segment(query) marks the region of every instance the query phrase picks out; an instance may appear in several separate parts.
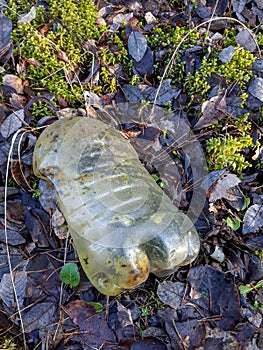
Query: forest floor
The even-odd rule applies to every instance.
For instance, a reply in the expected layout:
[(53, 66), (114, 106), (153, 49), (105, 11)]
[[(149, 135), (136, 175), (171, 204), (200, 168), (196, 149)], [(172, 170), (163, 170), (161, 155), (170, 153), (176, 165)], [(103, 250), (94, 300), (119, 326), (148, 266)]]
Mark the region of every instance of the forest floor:
[[(263, 100), (263, 0), (128, 1), (90, 2), (68, 0), (10, 1), (0, 0), (0, 91), (2, 99), (0, 108), (0, 349), (29, 349), (178, 350), (263, 349), (263, 245), (262, 142)], [(55, 120), (75, 116), (97, 118), (117, 129), (132, 144), (149, 173), (177, 207), (189, 217), (198, 232), (201, 245), (197, 258), (188, 265), (176, 267), (171, 275), (161, 277), (151, 274), (143, 284), (110, 297), (99, 292), (89, 281), (82, 269), (53, 187), (33, 173), (32, 160), (36, 141), (43, 130)], [(68, 135), (60, 135), (63, 142)], [(76, 154), (79, 160), (83, 154)], [(50, 155), (43, 155), (50, 161)]]

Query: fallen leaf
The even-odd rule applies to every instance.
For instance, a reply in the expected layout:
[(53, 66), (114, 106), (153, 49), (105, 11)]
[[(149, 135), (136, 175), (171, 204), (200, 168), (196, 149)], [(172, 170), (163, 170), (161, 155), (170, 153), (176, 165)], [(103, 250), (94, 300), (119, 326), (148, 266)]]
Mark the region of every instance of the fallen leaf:
[(169, 308), (163, 309), (158, 311), (158, 316), (162, 323), (170, 339), (169, 348), (178, 350), (195, 349), (199, 349), (200, 345), (204, 345), (205, 329), (199, 319), (199, 315), (200, 316), (193, 306), (191, 306), (191, 310), (192, 314), (184, 315), (185, 308), (179, 310), (179, 312)]
[(37, 6), (36, 5), (32, 6), (32, 7), (28, 13), (19, 15), (19, 17), (18, 18), (21, 24), (25, 23), (30, 22), (36, 18), (36, 12)]
[(232, 46), (228, 46), (228, 47), (222, 50), (219, 54), (219, 58), (222, 63), (225, 63), (231, 61), (231, 60), (234, 55), (236, 51), (234, 47)]
[(113, 22), (114, 23), (115, 23), (119, 25), (122, 25), (122, 23), (128, 23), (131, 18), (133, 17), (133, 13), (129, 13), (123, 14), (124, 13), (120, 13), (115, 16), (114, 15)]
[(255, 2), (257, 5), (259, 9), (263, 9), (263, 1), (261, 0), (255, 0)]
[(1, 10), (0, 17), (0, 61), (5, 64), (8, 60), (10, 58), (13, 46), (10, 42), (11, 38), (12, 26), (12, 21), (4, 15), (4, 14)]
[(248, 90), (252, 96), (256, 97), (258, 99), (262, 102), (263, 102), (263, 79), (259, 77), (252, 79), (248, 87)]
[[(210, 4), (211, 7), (212, 5), (212, 9), (215, 10), (215, 14), (218, 16), (222, 16), (225, 12), (227, 9), (229, 5), (229, 0), (222, 0), (220, 1), (208, 1), (205, 3)], [(216, 7), (216, 8), (213, 7), (217, 6)]]
[(18, 200), (9, 200), (7, 203), (7, 220), (14, 223), (19, 224), (24, 224), (25, 211), (26, 209), (22, 202), (21, 201), (17, 199)]
[(56, 310), (56, 305), (55, 300), (51, 301), (39, 303), (33, 306), (24, 314), (23, 315), (23, 323), (26, 334), (34, 330), (38, 330), (50, 324), (53, 316)]
[[(11, 265), (13, 269), (15, 268), (20, 271), (24, 269), (28, 263), (29, 262), (24, 260), (24, 257), (21, 252), (17, 248), (10, 246), (9, 249), (9, 256), (11, 261)], [(8, 260), (7, 253), (7, 249), (5, 245), (1, 245), (0, 248), (0, 279), (2, 278), (4, 274), (8, 274), (9, 272)]]
[(115, 302), (111, 304), (109, 311), (108, 326), (113, 330), (115, 335), (116, 335), (116, 339), (118, 342), (122, 342), (126, 340), (129, 340), (135, 337), (138, 333), (137, 328), (135, 327), (132, 319), (131, 310), (127, 308), (118, 301), (115, 301)]
[(260, 236), (252, 237), (248, 239), (245, 243), (248, 248), (254, 251), (259, 251), (263, 250), (263, 237), (262, 235)]
[(15, 109), (15, 110), (24, 108), (27, 102), (27, 98), (23, 95), (19, 95), (15, 93), (13, 94), (11, 94), (10, 101), (10, 103), (13, 109)]
[(28, 231), (31, 236), (33, 242), (37, 243), (39, 247), (48, 247), (50, 243), (48, 239), (49, 238), (50, 226), (50, 216), (43, 210), (42, 210), (35, 207), (34, 208), (30, 208), (26, 211), (25, 220), (25, 225)]
[(4, 9), (8, 7), (7, 2), (4, 0), (0, 0), (0, 10)]
[(236, 43), (243, 47), (246, 50), (253, 52), (256, 50), (257, 46), (256, 47), (257, 38), (255, 34), (251, 31), (247, 29), (243, 29), (237, 34), (235, 39)]
[(12, 308), (13, 308), (16, 302), (16, 301), (13, 289), (15, 286), (16, 292), (16, 294), (20, 307), (24, 304), (23, 303), (25, 295), (27, 282), (27, 274), (24, 272), (16, 272), (14, 275), (14, 287), (10, 274), (4, 274), (1, 280), (0, 285), (0, 297), (7, 307)]
[(223, 250), (223, 248), (221, 246), (215, 245), (213, 253), (210, 255), (213, 259), (221, 263), (225, 260), (225, 256)]
[(142, 339), (137, 341), (131, 345), (130, 350), (165, 350), (167, 349), (166, 345), (159, 340), (155, 338), (145, 338), (145, 337)]
[(237, 13), (237, 14), (241, 14), (244, 9), (246, 4), (247, 4), (247, 0), (237, 0), (233, 1), (233, 11)]
[[(235, 350), (239, 348), (240, 347), (240, 343), (232, 336), (230, 332), (227, 332), (222, 330), (217, 327), (213, 327), (208, 322), (206, 326), (205, 345), (205, 350)], [(256, 348), (252, 350), (260, 350)]]
[(211, 315), (218, 315), (218, 320), (214, 322), (223, 330), (230, 330), (241, 320), (240, 303), (238, 291), (232, 276), (216, 269), (208, 265), (201, 265), (196, 267), (191, 268), (188, 274), (187, 279), (194, 291), (200, 295), (199, 299), (204, 303), (206, 303), (206, 307), (210, 310)]
[(98, 349), (102, 347), (105, 343), (115, 343), (116, 338), (113, 331), (111, 331), (106, 321), (105, 316), (105, 311), (100, 313), (96, 313), (96, 310), (93, 305), (86, 302), (82, 300), (77, 300), (71, 302), (65, 306), (65, 310), (70, 317), (73, 321), (80, 329), (83, 333), (83, 340), (86, 346), (90, 348)]
[(258, 73), (260, 73), (263, 69), (263, 59), (257, 59), (253, 62), (252, 67), (252, 69), (256, 71)]
[(130, 102), (140, 102), (142, 99), (142, 94), (138, 87), (130, 85), (131, 84), (125, 84), (122, 88), (122, 89), (127, 101)]
[(44, 209), (46, 212), (50, 213), (56, 210), (57, 204), (57, 199), (55, 190), (53, 186), (54, 185), (52, 185), (46, 181), (40, 179), (39, 181), (38, 188), (41, 192), (39, 199), (41, 205)]
[(258, 231), (263, 225), (263, 205), (258, 204), (254, 204), (248, 208), (244, 216), (243, 221), (243, 227), (242, 232), (243, 234), (254, 233)]
[(230, 196), (229, 195), (228, 191), (232, 188), (238, 185), (241, 181), (235, 174), (232, 174), (227, 171), (223, 170), (216, 170), (218, 171), (213, 171), (209, 173), (206, 179), (202, 184), (202, 186), (206, 188), (207, 193), (207, 197), (208, 197), (210, 202), (214, 202), (219, 199), (223, 198), (227, 198)]
[[(171, 86), (171, 79), (166, 79), (162, 84), (159, 91), (157, 96), (156, 103), (160, 106), (162, 106), (176, 98), (180, 95), (181, 91), (181, 89), (177, 89)], [(159, 88), (150, 87), (148, 87), (143, 90), (143, 95), (144, 99), (153, 103), (155, 100), (158, 89)]]
[(13, 88), (19, 94), (23, 94), (24, 90), (22, 79), (15, 75), (11, 74), (7, 74), (3, 77), (2, 81), (4, 86), (8, 86)]
[(24, 110), (22, 109), (16, 111), (7, 117), (3, 122), (0, 127), (0, 131), (3, 137), (6, 138), (7, 138), (15, 132), (20, 128), (22, 127), (22, 122), (24, 119)]
[[(14, 246), (18, 245), (23, 244), (26, 242), (25, 238), (17, 231), (16, 230), (8, 229), (7, 232), (7, 240), (9, 245), (13, 245)], [(5, 232), (4, 229), (0, 228), (0, 241), (2, 242), (6, 242)]]
[(212, 125), (219, 120), (220, 120), (225, 117), (226, 107), (226, 100), (225, 96), (214, 96), (209, 100), (204, 102), (202, 106), (202, 111), (203, 115), (202, 116), (193, 128), (196, 130)]
[(157, 290), (157, 294), (159, 298), (164, 304), (168, 305), (173, 308), (177, 309), (180, 306), (185, 293), (186, 287), (185, 283), (179, 282), (165, 281), (161, 283), (160, 283)]
[(25, 174), (23, 163), (19, 160), (12, 159), (11, 164), (11, 173), (14, 180), (17, 184), (18, 186), (22, 188), (27, 189), (29, 188), (29, 183), (26, 181), (28, 180)]
[(141, 61), (145, 54), (147, 50), (147, 41), (144, 35), (137, 31), (132, 31), (128, 39), (128, 49), (129, 53), (133, 59), (137, 62)]
[(152, 50), (148, 47), (145, 54), (141, 60), (139, 62), (133, 61), (133, 70), (134, 74), (144, 77), (146, 75), (152, 74), (153, 70), (153, 62), (154, 64), (153, 54)]

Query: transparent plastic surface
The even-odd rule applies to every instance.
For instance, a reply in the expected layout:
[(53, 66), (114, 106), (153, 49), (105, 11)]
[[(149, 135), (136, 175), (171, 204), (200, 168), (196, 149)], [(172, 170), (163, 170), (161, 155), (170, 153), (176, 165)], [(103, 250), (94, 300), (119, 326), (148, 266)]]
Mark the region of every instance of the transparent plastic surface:
[(198, 234), (189, 218), (177, 209), (140, 162), (137, 154), (129, 142), (113, 127), (94, 119), (83, 117), (75, 117), (57, 121), (48, 127), (40, 136), (35, 146), (33, 166), (35, 175), (51, 182), (55, 187), (60, 207), (68, 224), (82, 267), (93, 285), (102, 293), (108, 295), (115, 295), (126, 289), (133, 288), (146, 280), (150, 272), (161, 276), (171, 274), (177, 266), (186, 265), (195, 259), (198, 254), (200, 246)]

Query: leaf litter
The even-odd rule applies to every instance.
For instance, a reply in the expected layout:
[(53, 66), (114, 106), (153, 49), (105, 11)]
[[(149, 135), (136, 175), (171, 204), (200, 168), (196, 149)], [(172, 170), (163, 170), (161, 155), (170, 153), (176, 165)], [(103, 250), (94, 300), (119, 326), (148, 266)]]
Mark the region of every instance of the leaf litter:
[[(82, 286), (71, 289), (65, 284), (62, 288), (59, 273), (65, 262), (65, 250), (67, 250), (67, 262), (79, 262), (70, 240), (66, 246), (67, 235), (53, 236), (54, 229), (64, 225), (63, 217), (55, 215), (57, 205), (54, 190), (44, 181), (40, 181), (39, 188), (42, 194), (38, 200), (23, 188), (14, 191), (9, 186), (7, 202), (7, 225), (8, 241), (15, 286), (18, 291), (18, 300), (22, 310), (23, 327), (29, 342), (36, 345), (40, 338), (44, 346), (54, 347), (54, 343), (49, 339), (48, 334), (57, 335), (65, 348), (140, 349), (204, 349), (217, 348), (224, 349), (237, 348), (242, 344), (249, 350), (253, 342), (255, 350), (263, 345), (263, 334), (260, 334), (262, 306), (257, 309), (252, 305), (260, 299), (260, 290), (256, 290), (252, 287), (263, 278), (260, 257), (252, 255), (262, 251), (262, 203), (255, 200), (245, 207), (245, 197), (260, 193), (260, 183), (258, 174), (249, 182), (244, 182), (228, 170), (209, 172), (205, 187), (207, 202), (204, 209), (205, 233), (202, 237), (202, 248), (199, 257), (192, 267), (180, 267), (168, 281), (151, 277), (142, 289), (125, 293), (120, 301), (112, 300), (109, 305), (105, 305), (105, 298), (97, 294), (83, 276)], [(136, 102), (144, 99), (162, 106), (170, 103), (180, 110), (189, 100), (183, 86), (174, 86), (168, 78), (159, 87), (153, 75), (156, 56), (164, 57), (169, 50), (153, 49), (148, 44), (144, 33), (136, 28), (129, 33), (127, 46), (132, 62), (133, 72), (146, 80), (135, 86), (122, 82), (124, 101)], [(186, 11), (192, 11), (192, 20), (197, 25), (213, 13), (216, 5), (216, 15), (222, 15), (230, 5), (228, 1), (201, 1), (197, 10), (187, 8), (185, 13), (176, 10), (167, 3), (150, 1), (137, 6), (127, 3), (128, 7), (115, 15), (115, 11), (122, 8), (121, 2), (114, 6), (110, 3), (99, 11), (105, 22), (110, 24), (110, 16), (113, 16), (114, 31), (140, 13), (152, 12), (153, 16), (145, 31), (150, 31), (155, 20), (163, 17), (163, 21), (186, 22)], [(10, 110), (4, 101), (0, 116), (1, 146), (0, 169), (3, 176), (13, 134), (21, 128), (25, 119), (28, 123), (32, 118), (22, 109), (31, 97), (26, 94), (22, 81), (14, 72), (3, 75), (1, 92), (14, 110)], [(191, 125), (198, 133), (226, 117), (228, 112), (236, 115), (240, 102), (232, 91), (230, 95), (212, 95), (202, 105), (202, 117)], [(3, 228), (4, 221), (1, 221), (0, 238), (3, 243), (0, 245), (1, 307), (9, 317), (16, 312), (11, 278), (7, 262), (8, 257)], [(0, 24), (1, 43), (0, 60), (6, 64), (12, 53), (13, 47), (11, 42), (12, 24), (1, 11)], [(250, 5), (242, 1), (233, 1), (233, 11), (241, 22), (247, 23), (249, 5), (256, 15), (249, 20), (261, 21), (263, 17), (260, 1), (252, 1)], [(248, 83), (249, 98), (254, 98), (250, 103), (257, 109), (261, 102), (261, 68), (259, 59), (252, 66), (259, 75)], [(179, 147), (178, 173), (171, 172), (167, 183), (178, 182), (178, 174), (186, 185), (192, 177), (188, 160)], [(133, 142), (145, 137), (152, 137), (155, 141), (155, 154), (172, 146), (159, 132), (145, 128)], [(203, 46), (184, 52), (184, 64), (193, 75), (201, 61), (199, 56)], [(254, 52), (258, 49), (244, 27), (239, 33), (238, 43)], [(225, 225), (225, 215), (230, 212), (242, 221), (242, 227), (236, 231)], [(24, 157), (21, 162), (29, 167), (32, 154), (27, 147), (28, 140), (23, 139), (21, 145)], [(252, 286), (247, 299), (241, 298), (237, 287), (250, 282)], [(212, 255), (216, 247), (222, 251), (227, 269)], [(233, 49), (222, 50), (220, 55), (222, 62), (231, 60)], [(210, 29), (214, 36), (227, 23), (223, 20)], [(27, 22), (34, 18), (34, 5), (24, 18)], [(182, 189), (181, 202), (185, 209), (189, 200)], [(97, 313), (91, 302), (99, 302), (103, 311)], [(19, 316), (10, 317), (15, 330), (19, 322)], [(152, 165), (145, 152), (146, 166), (154, 172)], [(138, 310), (133, 314), (128, 306), (134, 302)], [(153, 290), (157, 293), (152, 301), (147, 289)], [(218, 83), (214, 77), (215, 88), (221, 88), (225, 81)], [(10, 324), (1, 314), (1, 325)], [(208, 211), (209, 205), (213, 205), (213, 211)], [(27, 179), (31, 180), (33, 174), (29, 173)], [(97, 108), (103, 107), (100, 99)], [(4, 213), (1, 203), (1, 218)], [(162, 74), (164, 66), (158, 73)], [(148, 308), (149, 298), (152, 302)]]

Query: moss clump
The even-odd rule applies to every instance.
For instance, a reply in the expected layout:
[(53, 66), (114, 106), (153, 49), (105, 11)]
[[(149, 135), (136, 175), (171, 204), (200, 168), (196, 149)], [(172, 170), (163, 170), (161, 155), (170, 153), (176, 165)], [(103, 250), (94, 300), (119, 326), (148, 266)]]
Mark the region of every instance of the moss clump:
[(259, 145), (260, 144), (255, 145), (251, 136), (250, 137), (251, 129), (251, 124), (248, 120), (249, 114), (247, 114), (241, 117), (240, 117), (234, 121), (233, 125), (229, 125), (226, 131), (226, 126), (222, 127), (220, 135), (211, 139), (206, 143), (207, 155), (207, 160), (210, 170), (220, 170), (226, 167), (230, 168), (235, 172), (240, 175), (242, 171), (253, 165), (247, 160), (246, 153)]
[[(173, 55), (174, 51), (178, 45), (189, 32), (189, 27), (185, 26), (162, 25), (156, 24), (149, 35), (145, 35), (147, 39), (148, 44), (152, 49), (157, 51), (164, 50), (169, 48), (170, 49), (167, 55), (161, 61), (156, 63), (155, 68), (157, 75), (163, 74), (163, 67), (170, 63), (171, 56)], [(183, 83), (184, 81), (185, 61), (181, 62), (181, 53), (177, 53), (174, 58), (176, 63), (171, 65), (167, 77), (171, 79), (173, 84)], [(197, 44), (200, 39), (198, 30), (194, 30), (182, 43), (180, 47), (180, 52), (185, 50)]]
[(218, 62), (217, 58), (212, 58), (208, 59), (204, 57), (200, 68), (193, 76), (189, 73), (188, 73), (185, 81), (185, 85), (190, 96), (194, 99), (194, 94), (201, 94), (204, 98), (206, 95), (210, 88), (210, 86), (207, 81), (207, 78), (214, 72), (218, 69)]
[[(174, 50), (181, 41), (189, 32), (189, 27), (183, 26), (177, 26), (175, 27), (171, 25), (161, 25), (155, 25), (150, 34), (146, 35), (147, 40), (150, 46), (155, 50), (172, 46)], [(196, 45), (196, 42), (199, 37), (198, 30), (193, 31), (181, 46), (181, 49), (184, 50), (192, 46)]]
[(13, 39), (16, 49), (14, 53), (17, 57), (20, 53), (27, 60), (28, 65), (24, 77), (29, 80), (32, 87), (37, 88), (46, 88), (57, 97), (62, 98), (69, 102), (73, 103), (82, 99), (82, 92), (80, 86), (71, 83), (75, 77), (74, 70), (92, 57), (83, 49), (83, 45), (87, 39), (98, 39), (100, 35), (100, 30), (96, 27), (97, 11), (95, 6), (91, 0), (84, 1), (62, 0), (50, 0), (47, 11), (41, 5), (37, 9), (36, 18), (30, 23), (21, 24), (18, 18), (19, 14), (29, 12), (32, 4), (21, 0), (15, 1), (11, 0), (8, 4), (9, 8), (6, 13), (13, 21)]
[(201, 94), (205, 98), (210, 88), (210, 86), (207, 81), (207, 78), (213, 73), (217, 73), (223, 75), (226, 79), (227, 83), (231, 83), (234, 82), (238, 84), (242, 92), (245, 85), (253, 76), (252, 70), (248, 70), (249, 67), (251, 67), (256, 58), (253, 54), (242, 48), (238, 48), (230, 61), (226, 63), (220, 64), (217, 57), (211, 57), (209, 60), (205, 57), (203, 58), (201, 67), (193, 76), (188, 74), (186, 78), (186, 86), (189, 94), (192, 96), (197, 93)]
[(236, 50), (234, 55), (230, 61), (224, 64), (221, 64), (219, 67), (218, 73), (225, 76), (228, 83), (236, 82), (242, 90), (245, 85), (253, 76), (252, 70), (247, 69), (252, 66), (252, 63), (257, 59), (250, 51), (240, 48)]
[(103, 86), (104, 93), (112, 93), (116, 92), (117, 84), (115, 76), (113, 72), (114, 70), (114, 66), (118, 65), (122, 65), (130, 74), (130, 67), (132, 66), (132, 62), (129, 56), (125, 36), (125, 23), (118, 32), (110, 36), (107, 42), (107, 48), (102, 47), (100, 50), (100, 58), (105, 66), (101, 68), (100, 81), (100, 85)]

